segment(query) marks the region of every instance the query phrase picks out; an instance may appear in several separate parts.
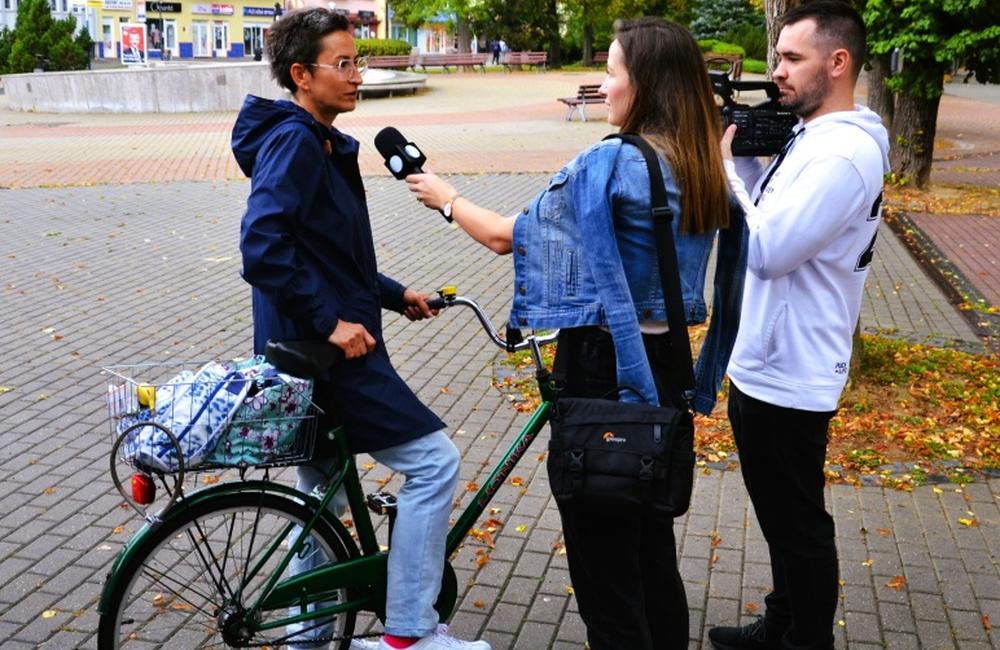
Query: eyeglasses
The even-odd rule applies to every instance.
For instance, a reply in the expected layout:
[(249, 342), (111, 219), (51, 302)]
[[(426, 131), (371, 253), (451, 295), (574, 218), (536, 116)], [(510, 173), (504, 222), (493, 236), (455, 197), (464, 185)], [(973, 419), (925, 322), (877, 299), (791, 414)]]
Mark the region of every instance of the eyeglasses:
[(341, 59), (335, 64), (313, 63), (306, 64), (309, 66), (330, 69), (336, 72), (342, 76), (349, 76), (356, 70), (359, 74), (363, 75), (367, 69), (368, 65), (368, 59), (364, 56), (359, 56), (354, 59)]

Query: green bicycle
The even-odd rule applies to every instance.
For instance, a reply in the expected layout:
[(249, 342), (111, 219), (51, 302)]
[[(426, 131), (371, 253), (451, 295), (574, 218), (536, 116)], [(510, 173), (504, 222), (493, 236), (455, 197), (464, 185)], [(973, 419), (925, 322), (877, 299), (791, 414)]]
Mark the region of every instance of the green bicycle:
[[(174, 478), (167, 507), (154, 515), (145, 513), (147, 521), (116, 557), (105, 583), (99, 605), (98, 646), (103, 649), (167, 645), (174, 648), (217, 647), (276, 647), (292, 643), (312, 644), (329, 643), (340, 650), (349, 650), (358, 612), (371, 612), (384, 622), (388, 551), (380, 548), (369, 511), (388, 516), (391, 531), (395, 509), (395, 497), (384, 493), (364, 495), (354, 458), (339, 427), (325, 434), (338, 459), (321, 488), (308, 495), (269, 479), (247, 480), (242, 470), (240, 480), (222, 483), (184, 494), (176, 472), (156, 472), (160, 479)], [(472, 308), (493, 343), (506, 351), (531, 350), (542, 401), (448, 533), (446, 553), (450, 559), (550, 417), (554, 394), (549, 374), (541, 360), (541, 346), (555, 341), (558, 332), (521, 338), (515, 330), (503, 339), (477, 302), (442, 290), (431, 306), (438, 309), (460, 305)], [(269, 344), (268, 361), (294, 376), (313, 376), (328, 363), (331, 345)], [(442, 622), (451, 617), (457, 597), (457, 580), (447, 561), (436, 607)], [(340, 489), (345, 493), (358, 543), (341, 521), (328, 509)], [(116, 477), (115, 465), (126, 430), (112, 449), (112, 475), (127, 501), (136, 505)], [(288, 567), (295, 556), (303, 560), (318, 559), (309, 570), (292, 575)]]

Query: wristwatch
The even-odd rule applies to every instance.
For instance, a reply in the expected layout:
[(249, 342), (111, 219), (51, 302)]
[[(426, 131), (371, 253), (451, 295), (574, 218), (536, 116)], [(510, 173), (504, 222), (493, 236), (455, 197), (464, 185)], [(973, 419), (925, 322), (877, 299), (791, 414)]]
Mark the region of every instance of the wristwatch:
[(442, 207), (440, 210), (440, 212), (447, 222), (451, 223), (453, 220), (452, 214), (453, 204), (461, 195), (457, 192), (455, 192)]

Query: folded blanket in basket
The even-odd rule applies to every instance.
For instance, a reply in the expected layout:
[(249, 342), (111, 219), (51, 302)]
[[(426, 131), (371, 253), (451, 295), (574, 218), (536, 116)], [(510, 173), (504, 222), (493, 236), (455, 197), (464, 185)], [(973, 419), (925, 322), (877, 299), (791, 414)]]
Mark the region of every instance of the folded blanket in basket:
[[(236, 412), (242, 405), (251, 384), (233, 365), (210, 362), (194, 373), (184, 371), (157, 389), (154, 412), (141, 412), (137, 415), (123, 417), (116, 428), (121, 432), (133, 425), (151, 421), (166, 427), (179, 442), (185, 466), (192, 467), (202, 464), (215, 448), (220, 437), (229, 426)], [(151, 468), (169, 472), (178, 470), (177, 450), (167, 434), (157, 427), (145, 426), (132, 432), (122, 444), (121, 453), (135, 462)]]
[(253, 384), (242, 405), (235, 414), (228, 430), (222, 437), (207, 461), (212, 464), (232, 466), (241, 465), (258, 465), (293, 456), (297, 456), (308, 451), (298, 437), (301, 425), (316, 416), (308, 412), (311, 405), (312, 381), (280, 373), (260, 356), (236, 364), (237, 369)]

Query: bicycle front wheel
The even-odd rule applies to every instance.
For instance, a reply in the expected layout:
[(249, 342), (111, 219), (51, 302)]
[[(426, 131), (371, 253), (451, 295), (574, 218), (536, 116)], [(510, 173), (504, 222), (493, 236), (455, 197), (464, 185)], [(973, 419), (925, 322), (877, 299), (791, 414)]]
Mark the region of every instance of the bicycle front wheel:
[[(162, 647), (179, 648), (224, 647), (277, 647), (285, 645), (315, 645), (321, 638), (350, 636), (354, 631), (356, 613), (348, 612), (251, 633), (266, 624), (310, 611), (314, 606), (248, 613), (313, 511), (306, 506), (279, 495), (256, 492), (236, 492), (205, 500), (158, 527), (120, 570), (120, 578), (99, 623), (98, 640), (99, 648)], [(325, 564), (345, 561), (357, 553), (352, 540), (324, 521), (319, 520), (285, 575)], [(321, 607), (348, 601), (347, 588), (334, 591), (317, 606)], [(340, 650), (349, 650), (349, 639), (334, 646)]]

